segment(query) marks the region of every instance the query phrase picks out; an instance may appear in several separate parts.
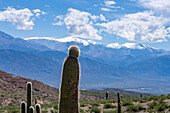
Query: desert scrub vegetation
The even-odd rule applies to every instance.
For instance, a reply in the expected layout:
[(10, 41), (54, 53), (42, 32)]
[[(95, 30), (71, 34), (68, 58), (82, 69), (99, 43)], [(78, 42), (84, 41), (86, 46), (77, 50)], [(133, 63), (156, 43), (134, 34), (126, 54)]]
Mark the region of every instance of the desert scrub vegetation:
[[(125, 98), (121, 99), (122, 107), (122, 113), (130, 113), (137, 112), (142, 111), (140, 112), (155, 113), (163, 113), (166, 111), (167, 113), (170, 112), (170, 101), (169, 97), (170, 95), (165, 96), (161, 95), (163, 96), (157, 96), (142, 98), (132, 98), (134, 97), (129, 98)], [(92, 101), (82, 100), (79, 101), (80, 105), (80, 113), (92, 113), (90, 112), (97, 113), (101, 113), (99, 112), (108, 113), (117, 113), (117, 100), (115, 99), (112, 99), (108, 100), (96, 100)], [(57, 100), (53, 100), (53, 101), (49, 103), (41, 104), (42, 113), (58, 113), (58, 102), (55, 101)], [(20, 105), (19, 104), (17, 105), (13, 105), (1, 106), (0, 109), (0, 113), (19, 113), (20, 109)], [(142, 99), (146, 101), (147, 99), (147, 102), (140, 103), (140, 99), (141, 101)], [(137, 103), (136, 101), (137, 99)], [(34, 104), (33, 105), (34, 107)]]
[(104, 106), (105, 109), (111, 108), (115, 108), (117, 106), (110, 104), (112, 103), (105, 103)]

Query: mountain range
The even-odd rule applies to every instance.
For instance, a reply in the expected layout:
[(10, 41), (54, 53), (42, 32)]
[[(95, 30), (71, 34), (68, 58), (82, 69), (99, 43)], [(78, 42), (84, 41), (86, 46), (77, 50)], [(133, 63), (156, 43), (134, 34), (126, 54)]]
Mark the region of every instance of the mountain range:
[(63, 60), (67, 57), (68, 47), (74, 44), (78, 45), (81, 51), (81, 54), (79, 59), (81, 68), (80, 89), (105, 88), (120, 88), (141, 91), (156, 93), (161, 93), (165, 94), (170, 92), (169, 84), (170, 80), (170, 52), (165, 50), (157, 49), (142, 44), (132, 43), (127, 43), (123, 44), (113, 43), (106, 45), (101, 44), (90, 40), (85, 40), (75, 37), (71, 36), (59, 39), (44, 37), (36, 37), (21, 39), (23, 38), (15, 38), (3, 32), (0, 32), (0, 69), (16, 75), (22, 75), (25, 77), (39, 80), (51, 86), (59, 88), (62, 70)]

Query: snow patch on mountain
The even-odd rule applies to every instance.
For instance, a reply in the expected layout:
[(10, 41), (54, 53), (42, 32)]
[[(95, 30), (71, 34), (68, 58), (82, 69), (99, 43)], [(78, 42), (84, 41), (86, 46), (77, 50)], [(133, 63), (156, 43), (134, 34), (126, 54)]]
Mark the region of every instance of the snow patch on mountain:
[(101, 44), (91, 40), (86, 40), (80, 39), (74, 36), (69, 36), (67, 37), (57, 39), (53, 37), (33, 37), (25, 38), (25, 40), (47, 40), (61, 42), (74, 42), (81, 43), (85, 46), (89, 45), (90, 44), (96, 45)]
[(116, 43), (112, 43), (105, 46), (109, 48), (119, 49), (123, 47), (131, 49), (145, 49), (148, 47), (146, 45), (135, 43), (126, 43), (122, 44)]

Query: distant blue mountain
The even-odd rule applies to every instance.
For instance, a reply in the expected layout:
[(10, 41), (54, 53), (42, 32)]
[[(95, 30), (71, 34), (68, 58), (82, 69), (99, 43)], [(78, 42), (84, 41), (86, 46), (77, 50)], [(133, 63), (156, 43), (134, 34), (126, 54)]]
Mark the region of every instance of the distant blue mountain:
[(44, 50), (50, 50), (49, 48), (41, 45), (35, 45), (28, 42), (20, 38), (15, 38), (5, 33), (0, 31), (0, 49), (9, 49), (23, 51), (32, 51), (41, 50), (39, 51)]
[(19, 38), (15, 38), (5, 33), (0, 32), (0, 69), (16, 75), (21, 75), (28, 78), (35, 79), (39, 80), (49, 85), (59, 87), (60, 83), (63, 61), (67, 57), (68, 47), (73, 44), (80, 46), (81, 54), (79, 59), (81, 68), (81, 73), (80, 88), (90, 89), (93, 88), (116, 88), (133, 89), (139, 91), (143, 91), (157, 93), (167, 93), (170, 89), (168, 89), (170, 80), (170, 52), (164, 50), (156, 49), (140, 44), (128, 43), (120, 45), (121, 44), (110, 44), (106, 46), (89, 40), (84, 40), (73, 37), (67, 37), (63, 39), (56, 39), (48, 38), (44, 39), (38, 38), (37, 39), (33, 38), (23, 40)]
[(75, 44), (79, 46), (81, 50), (81, 55), (90, 59), (94, 60), (111, 65), (117, 66), (126, 67), (131, 64), (135, 62), (144, 60), (157, 57), (159, 56), (166, 55), (170, 54), (170, 52), (164, 50), (151, 48), (141, 44), (131, 43), (126, 43), (122, 45), (121, 44), (119, 48), (116, 47), (112, 44), (108, 44), (108, 46), (103, 45), (95, 42), (94, 41), (86, 40), (81, 39), (80, 39), (72, 36), (61, 39), (45, 38), (30, 38), (24, 39), (31, 43), (37, 45), (42, 45), (47, 47), (53, 50), (61, 51), (67, 53), (67, 50), (69, 46)]

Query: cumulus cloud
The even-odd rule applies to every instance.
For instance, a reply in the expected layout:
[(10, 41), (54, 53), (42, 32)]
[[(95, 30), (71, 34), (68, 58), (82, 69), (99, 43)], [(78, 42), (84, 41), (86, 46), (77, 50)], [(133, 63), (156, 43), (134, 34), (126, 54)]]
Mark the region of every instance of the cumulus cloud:
[(125, 38), (131, 41), (146, 42), (152, 42), (150, 43), (166, 41), (166, 37), (167, 37), (169, 31), (168, 31), (164, 25), (164, 24), (166, 21), (167, 20), (160, 16), (159, 17), (155, 16), (154, 15), (152, 11), (147, 11), (143, 12), (140, 12), (132, 14), (128, 14), (123, 17), (119, 20), (109, 21), (111, 22), (99, 24), (97, 25), (102, 26), (106, 29), (103, 30), (109, 33), (114, 34), (123, 38)]
[(40, 9), (37, 9), (33, 10), (33, 11), (36, 17), (39, 17), (41, 14), (44, 15), (47, 13), (43, 11), (40, 10)]
[(33, 16), (33, 14), (28, 8), (17, 10), (14, 8), (9, 7), (4, 11), (0, 11), (0, 21), (4, 21), (11, 22), (15, 24), (17, 24), (17, 29), (28, 30), (34, 29), (33, 28), (33, 24), (34, 26), (33, 20), (32, 20), (29, 18)]
[(93, 23), (97, 18), (101, 18), (99, 16), (91, 15), (90, 13), (81, 11), (74, 9), (70, 8), (68, 9), (69, 13), (65, 16), (64, 21), (64, 22), (68, 30), (69, 34), (79, 37), (83, 38), (94, 39), (100, 40), (103, 38), (97, 33), (99, 33), (98, 30), (93, 27)]
[(106, 7), (99, 8), (103, 11), (105, 11), (109, 12), (114, 11), (118, 11), (114, 9), (123, 9), (121, 10), (125, 9), (119, 6), (115, 6), (116, 2), (114, 1), (110, 1), (106, 0), (108, 1), (104, 1), (104, 6)]
[(105, 1), (105, 5), (108, 7), (112, 7), (111, 8), (115, 6), (111, 6), (117, 3), (114, 1)]
[(52, 25), (55, 25), (60, 26), (64, 24), (63, 20), (62, 22), (63, 18), (63, 15), (59, 15), (55, 17), (57, 18), (53, 19), (58, 22), (52, 23)]
[(139, 0), (140, 3), (145, 7), (151, 9), (157, 10), (161, 10), (165, 11), (170, 12), (170, 1), (168, 0)]
[(32, 30), (34, 25), (33, 20), (34, 19), (30, 17), (33, 17), (35, 13), (36, 18), (37, 17), (41, 14), (38, 13), (42, 12), (38, 9), (34, 10), (33, 9), (33, 13), (27, 8), (22, 9), (18, 10), (14, 9), (16, 8), (9, 7), (4, 11), (0, 11), (0, 21), (5, 21), (10, 22), (17, 25), (17, 29), (24, 30)]

